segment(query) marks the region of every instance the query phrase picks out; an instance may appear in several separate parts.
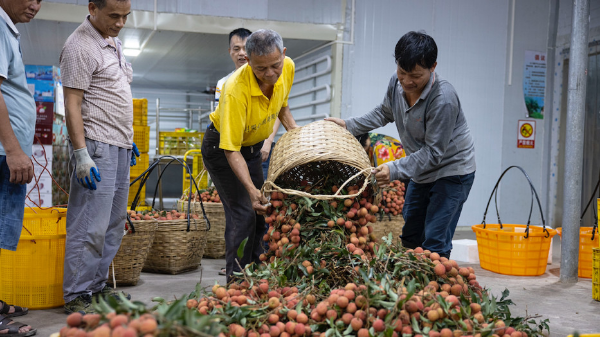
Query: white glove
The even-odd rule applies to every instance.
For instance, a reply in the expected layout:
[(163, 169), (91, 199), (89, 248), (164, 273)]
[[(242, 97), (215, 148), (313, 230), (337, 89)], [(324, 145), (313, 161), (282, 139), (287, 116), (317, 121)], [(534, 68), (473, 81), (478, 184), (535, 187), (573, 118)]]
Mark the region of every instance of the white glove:
[(100, 183), (101, 179), (100, 174), (96, 165), (89, 155), (86, 147), (73, 151), (76, 161), (76, 173), (78, 182), (88, 189), (92, 190), (96, 190), (96, 184), (95, 180)]

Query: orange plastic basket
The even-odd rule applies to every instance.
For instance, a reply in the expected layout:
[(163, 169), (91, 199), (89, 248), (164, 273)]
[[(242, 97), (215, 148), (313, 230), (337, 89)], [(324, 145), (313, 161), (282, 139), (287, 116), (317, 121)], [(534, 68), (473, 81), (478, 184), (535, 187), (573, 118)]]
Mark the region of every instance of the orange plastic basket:
[(66, 215), (67, 209), (61, 208), (48, 209), (44, 210), (37, 208), (26, 208), (23, 223), (23, 227), (19, 243), (16, 251), (0, 250), (0, 268), (2, 277), (0, 277), (0, 298), (5, 302), (33, 309), (46, 309), (60, 306), (64, 304), (62, 287), (63, 283), (65, 245), (66, 235)]
[[(471, 226), (476, 235), (481, 268), (501, 274), (521, 276), (537, 276), (545, 273), (552, 238), (556, 235), (556, 230), (546, 227), (541, 205), (536, 191), (527, 173), (520, 166), (510, 166), (502, 173), (490, 195), (481, 224)], [(527, 225), (515, 224), (502, 224), (498, 207), (496, 202), (496, 213), (498, 217), (498, 224), (486, 224), (486, 218), (490, 203), (495, 193), (497, 198), (498, 187), (505, 174), (513, 168), (519, 169), (527, 178), (531, 192), (531, 205)], [(530, 225), (534, 202), (534, 195), (537, 202), (543, 227)]]
[(534, 226), (529, 226), (529, 234), (527, 238), (525, 233), (526, 225), (510, 224), (503, 224), (502, 228), (499, 224), (473, 225), (472, 230), (476, 233), (480, 263), (482, 268), (488, 270), (501, 274), (524, 276), (536, 276), (545, 274), (550, 246), (552, 238), (556, 234), (556, 230), (547, 227), (545, 232), (542, 227)]
[[(579, 247), (579, 251), (578, 276), (582, 278), (592, 278), (592, 252), (593, 248), (598, 247), (599, 240), (598, 238), (599, 234), (597, 230), (594, 236), (594, 239), (592, 240), (593, 229), (589, 227), (580, 227)], [(558, 227), (556, 230), (558, 234), (562, 239), (562, 228)]]

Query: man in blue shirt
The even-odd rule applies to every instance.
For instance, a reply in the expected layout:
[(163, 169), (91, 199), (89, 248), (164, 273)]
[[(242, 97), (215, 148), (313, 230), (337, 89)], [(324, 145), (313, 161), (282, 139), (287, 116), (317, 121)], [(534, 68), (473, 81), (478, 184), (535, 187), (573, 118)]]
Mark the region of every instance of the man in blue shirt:
[[(0, 161), (0, 249), (15, 251), (19, 241), (24, 213), (26, 190), (26, 184), (32, 181), (34, 173), (33, 166), (30, 158), (32, 150), (36, 117), (35, 103), (32, 95), (28, 90), (20, 46), (20, 35), (15, 24), (20, 23), (27, 23), (33, 19), (41, 7), (41, 0), (0, 0)], [(12, 321), (10, 317), (20, 316), (27, 313), (29, 309), (10, 305), (0, 300), (0, 336), (10, 336), (15, 335), (30, 336), (35, 334), (36, 330), (27, 325)]]

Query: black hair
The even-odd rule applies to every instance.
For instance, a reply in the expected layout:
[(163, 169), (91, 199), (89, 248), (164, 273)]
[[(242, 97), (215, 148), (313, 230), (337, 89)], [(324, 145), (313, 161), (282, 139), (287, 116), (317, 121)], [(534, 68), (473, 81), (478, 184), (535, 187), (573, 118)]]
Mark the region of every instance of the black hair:
[(434, 65), (437, 59), (437, 46), (433, 38), (424, 32), (420, 32), (410, 31), (400, 38), (395, 47), (395, 51), (394, 55), (396, 63), (404, 70), (408, 72), (414, 70), (415, 66), (419, 65), (424, 68), (429, 69)]
[(245, 28), (239, 28), (234, 30), (229, 33), (229, 45), (231, 42), (231, 40), (233, 36), (237, 36), (241, 39), (243, 40), (245, 39), (253, 33), (249, 30)]
[(366, 145), (367, 139), (369, 139), (369, 134), (367, 133), (366, 133), (359, 135), (355, 136), (355, 137), (360, 143), (364, 148)]

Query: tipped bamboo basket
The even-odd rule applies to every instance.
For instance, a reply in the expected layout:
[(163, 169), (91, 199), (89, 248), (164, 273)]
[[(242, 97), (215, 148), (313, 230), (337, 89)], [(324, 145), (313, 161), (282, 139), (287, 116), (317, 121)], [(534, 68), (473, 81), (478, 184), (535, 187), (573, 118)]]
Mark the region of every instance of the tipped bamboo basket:
[[(337, 198), (352, 198), (359, 195), (369, 186), (372, 168), (365, 150), (350, 132), (334, 123), (327, 121), (317, 121), (285, 133), (278, 141), (272, 153), (269, 167), (267, 180), (263, 186), (263, 192), (267, 193), (275, 191), (322, 200), (329, 200)], [(323, 178), (327, 172), (336, 172), (348, 178), (336, 193), (332, 195), (315, 195), (293, 189), (305, 182), (312, 184)], [(358, 193), (351, 195), (338, 195), (345, 185), (355, 185), (362, 186)]]

